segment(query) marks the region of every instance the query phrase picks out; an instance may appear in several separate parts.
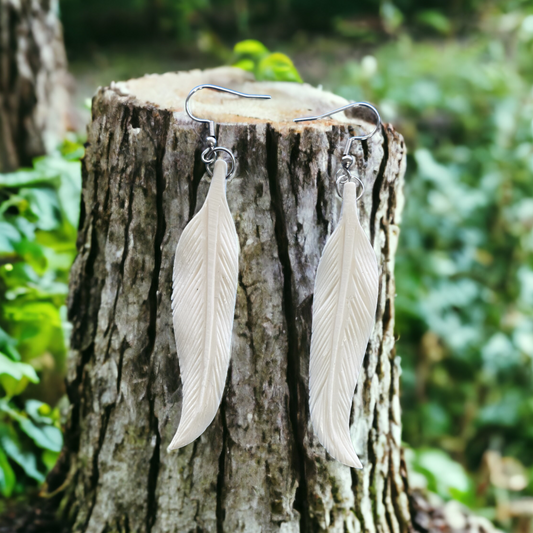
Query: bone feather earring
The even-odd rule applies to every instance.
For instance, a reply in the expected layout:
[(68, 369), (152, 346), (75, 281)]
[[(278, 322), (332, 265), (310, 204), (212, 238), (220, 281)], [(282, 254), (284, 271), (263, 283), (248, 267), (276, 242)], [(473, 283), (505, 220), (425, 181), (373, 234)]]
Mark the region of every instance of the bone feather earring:
[[(316, 276), (313, 305), (309, 379), (311, 422), (320, 442), (333, 457), (348, 466), (355, 468), (363, 468), (354, 450), (350, 435), (349, 420), (355, 387), (370, 335), (374, 325), (378, 293), (378, 267), (375, 252), (359, 221), (357, 203), (364, 191), (364, 186), (360, 178), (351, 174), (350, 169), (357, 160), (350, 152), (353, 142), (371, 138), (381, 126), (380, 116), (374, 107), (366, 103), (352, 103), (324, 115), (294, 119), (298, 122), (320, 119), (352, 107), (367, 107), (377, 116), (377, 127), (369, 134), (350, 138), (344, 150), (341, 167), (337, 173), (336, 180), (337, 192), (343, 198), (341, 218), (334, 232), (328, 239), (319, 262)], [(360, 185), (361, 191), (357, 197), (356, 182)]]
[[(191, 90), (185, 102), (185, 110), (192, 119), (209, 125), (208, 147), (202, 152), (202, 158), (212, 179), (204, 205), (185, 228), (177, 245), (174, 266), (172, 300), (173, 322), (183, 390), (182, 414), (177, 432), (168, 447), (168, 452), (187, 445), (200, 436), (213, 421), (221, 401), (230, 359), (230, 352), (238, 279), (238, 265), (239, 243), (234, 223), (226, 198), (226, 183), (234, 176), (236, 168), (235, 157), (229, 149), (217, 146), (214, 121), (195, 117), (190, 108), (190, 97), (200, 89), (211, 89), (247, 98), (271, 99), (269, 95), (254, 95), (242, 93), (214, 85), (199, 85)], [(216, 157), (223, 152), (230, 158), (231, 168), (229, 172), (225, 161)]]

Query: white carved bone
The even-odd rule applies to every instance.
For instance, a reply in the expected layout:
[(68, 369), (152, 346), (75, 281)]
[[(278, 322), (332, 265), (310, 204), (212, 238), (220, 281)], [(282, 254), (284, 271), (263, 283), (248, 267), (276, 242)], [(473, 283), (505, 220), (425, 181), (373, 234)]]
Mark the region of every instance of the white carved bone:
[(374, 324), (378, 292), (378, 268), (375, 253), (358, 219), (355, 182), (345, 183), (341, 220), (326, 244), (317, 271), (314, 293), (309, 383), (311, 420), (319, 441), (334, 458), (351, 467), (363, 468), (354, 450), (350, 435), (349, 420), (356, 383), (371, 332)]
[(182, 413), (178, 429), (167, 450), (174, 450), (189, 444), (202, 434), (214, 419), (222, 398), (230, 357), (231, 342), (238, 278), (238, 266), (239, 244), (234, 222), (226, 200), (226, 182), (227, 164), (222, 160), (217, 160), (215, 166), (212, 181), (204, 205), (183, 231), (177, 246), (174, 265), (172, 303), (174, 329), (183, 390)]

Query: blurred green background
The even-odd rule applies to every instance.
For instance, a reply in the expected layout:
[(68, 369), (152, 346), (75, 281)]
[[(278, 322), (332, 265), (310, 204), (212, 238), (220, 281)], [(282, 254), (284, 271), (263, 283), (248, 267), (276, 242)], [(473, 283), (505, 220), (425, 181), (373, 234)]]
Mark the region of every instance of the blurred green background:
[[(258, 78), (309, 82), (353, 100), (370, 101), (404, 135), (409, 151), (405, 190), (406, 202), (397, 257), (397, 352), (402, 364), (403, 437), (413, 485), (431, 493), (436, 500), (456, 500), (494, 521), (505, 531), (530, 531), (533, 508), (533, 7), (532, 1), (394, 1), (238, 0), (63, 0), (60, 4), (70, 69), (77, 81), (75, 101), (85, 121), (89, 115), (84, 103), (98, 85), (150, 73), (235, 63), (254, 72)], [(37, 488), (54, 462), (62, 440), (60, 430), (68, 336), (65, 309), (69, 266), (74, 258), (83, 135), (73, 135), (54, 153), (35, 161), (34, 168), (0, 176), (0, 386), (0, 490), (6, 498), (24, 498)]]

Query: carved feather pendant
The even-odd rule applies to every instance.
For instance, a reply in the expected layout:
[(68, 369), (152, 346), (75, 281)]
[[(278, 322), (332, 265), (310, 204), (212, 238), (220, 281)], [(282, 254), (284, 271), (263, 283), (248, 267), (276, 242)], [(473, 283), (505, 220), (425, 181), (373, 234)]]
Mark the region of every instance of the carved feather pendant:
[(375, 253), (359, 222), (357, 207), (355, 183), (349, 182), (344, 185), (344, 194), (341, 219), (337, 227), (327, 242), (318, 266), (314, 293), (309, 385), (310, 389), (310, 410), (313, 427), (320, 442), (334, 458), (351, 467), (363, 468), (354, 450), (350, 435), (349, 423), (353, 397), (359, 373), (370, 335), (374, 325), (378, 293), (378, 268)]
[(174, 265), (172, 302), (173, 322), (183, 390), (182, 414), (177, 432), (169, 446), (168, 451), (180, 448), (190, 443), (202, 434), (214, 419), (222, 398), (230, 357), (230, 352), (238, 279), (238, 266), (239, 244), (234, 222), (226, 200), (226, 182), (227, 164), (222, 160), (216, 160), (212, 181), (204, 205), (183, 231), (177, 246)]

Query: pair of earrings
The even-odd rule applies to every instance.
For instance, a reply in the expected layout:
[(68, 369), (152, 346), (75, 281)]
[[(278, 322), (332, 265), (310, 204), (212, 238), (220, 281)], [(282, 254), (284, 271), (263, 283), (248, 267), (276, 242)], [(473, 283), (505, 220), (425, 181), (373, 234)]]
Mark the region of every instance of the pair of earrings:
[[(177, 245), (174, 266), (172, 300), (173, 322), (183, 390), (182, 414), (178, 429), (168, 448), (174, 450), (189, 444), (202, 434), (212, 422), (220, 405), (229, 364), (232, 333), (238, 281), (239, 240), (226, 197), (226, 183), (234, 176), (236, 168), (235, 157), (229, 149), (217, 146), (214, 121), (195, 117), (190, 110), (190, 97), (201, 89), (213, 89), (246, 98), (270, 99), (269, 95), (251, 95), (212, 85), (199, 85), (190, 92), (185, 102), (185, 110), (192, 119), (209, 125), (208, 147), (202, 152), (202, 158), (212, 179), (205, 203), (185, 228)], [(326, 244), (317, 269), (314, 294), (309, 379), (311, 420), (319, 441), (334, 458), (351, 467), (362, 468), (351, 441), (349, 426), (350, 411), (358, 376), (374, 322), (378, 293), (378, 268), (375, 253), (359, 222), (357, 201), (363, 194), (363, 182), (350, 171), (357, 162), (351, 151), (353, 142), (369, 139), (379, 130), (381, 122), (377, 109), (366, 103), (352, 103), (324, 115), (299, 118), (294, 122), (309, 121), (327, 117), (355, 106), (368, 108), (375, 114), (377, 123), (374, 131), (366, 135), (350, 137), (343, 153), (342, 164), (336, 175), (337, 192), (343, 198), (341, 219)], [(229, 157), (230, 169), (224, 160), (216, 157), (223, 152)], [(356, 182), (361, 186), (358, 196)]]

